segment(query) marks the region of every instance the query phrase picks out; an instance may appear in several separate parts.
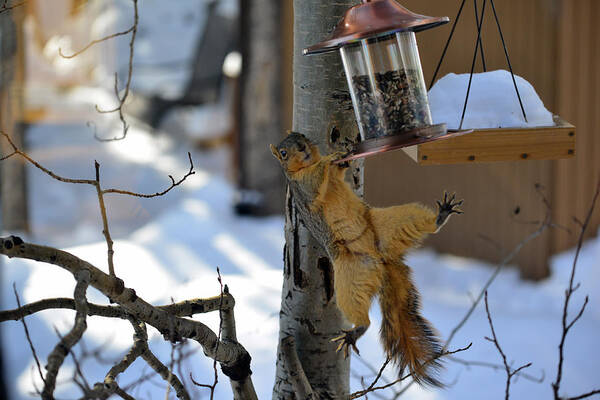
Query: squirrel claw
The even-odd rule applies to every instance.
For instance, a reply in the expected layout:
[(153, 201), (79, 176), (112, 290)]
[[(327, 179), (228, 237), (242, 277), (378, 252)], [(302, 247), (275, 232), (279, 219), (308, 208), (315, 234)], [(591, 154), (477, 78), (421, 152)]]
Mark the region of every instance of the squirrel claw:
[(330, 340), (333, 342), (339, 342), (337, 349), (336, 347), (336, 352), (344, 351), (344, 358), (348, 358), (350, 352), (350, 348), (355, 351), (357, 355), (361, 355), (356, 345), (356, 341), (359, 336), (357, 331), (354, 329), (352, 330), (343, 330), (343, 334)]
[(459, 208), (464, 202), (464, 200), (460, 200), (455, 202), (456, 196), (454, 192), (450, 197), (448, 192), (444, 192), (443, 201), (436, 200), (438, 208), (438, 216), (436, 220), (436, 224), (440, 227), (445, 223), (450, 215), (454, 213), (458, 214), (462, 214), (465, 212)]

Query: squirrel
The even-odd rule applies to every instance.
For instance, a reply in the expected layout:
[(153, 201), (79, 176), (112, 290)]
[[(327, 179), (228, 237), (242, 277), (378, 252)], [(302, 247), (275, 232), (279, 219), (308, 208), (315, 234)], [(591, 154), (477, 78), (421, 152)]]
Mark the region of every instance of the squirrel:
[(431, 325), (420, 313), (420, 296), (411, 278), (411, 270), (402, 260), (407, 250), (417, 246), (429, 234), (438, 232), (453, 213), (463, 214), (459, 207), (464, 201), (455, 201), (455, 195), (450, 196), (445, 192), (442, 201), (437, 201), (438, 212), (418, 203), (413, 203), (383, 208), (371, 207), (355, 194), (343, 179), (348, 163), (335, 163), (345, 155), (340, 151), (322, 157), (317, 147), (301, 133), (292, 132), (276, 146), (270, 145), (271, 152), (279, 161), (294, 194), (294, 199), (299, 209), (304, 209), (318, 222), (313, 225), (326, 227), (327, 235), (319, 235), (311, 231), (311, 224), (305, 224), (325, 249), (332, 261), (334, 272), (334, 290), (338, 308), (354, 327), (332, 340), (339, 343), (336, 351), (344, 350), (345, 357), (348, 357), (350, 347), (359, 355), (356, 340), (363, 335), (370, 325), (369, 310), (373, 297), (378, 294), (382, 315), (380, 334), (387, 357), (397, 365), (401, 375), (407, 366), (413, 378), (420, 385), (444, 386), (436, 377), (441, 365), (438, 359), (443, 348)]

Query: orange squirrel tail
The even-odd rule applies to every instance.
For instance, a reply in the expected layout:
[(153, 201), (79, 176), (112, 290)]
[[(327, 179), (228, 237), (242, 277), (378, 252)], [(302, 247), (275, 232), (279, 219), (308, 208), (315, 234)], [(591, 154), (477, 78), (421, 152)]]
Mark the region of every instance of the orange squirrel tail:
[(412, 281), (410, 268), (402, 263), (394, 265), (386, 264), (384, 270), (383, 284), (379, 296), (379, 300), (382, 313), (382, 322), (380, 332), (382, 342), (387, 355), (398, 367), (401, 375), (407, 366), (414, 381), (424, 386), (428, 385), (440, 387), (444, 385), (435, 377), (442, 366), (437, 358), (442, 349), (438, 338), (429, 322), (420, 315), (420, 301), (419, 294)]

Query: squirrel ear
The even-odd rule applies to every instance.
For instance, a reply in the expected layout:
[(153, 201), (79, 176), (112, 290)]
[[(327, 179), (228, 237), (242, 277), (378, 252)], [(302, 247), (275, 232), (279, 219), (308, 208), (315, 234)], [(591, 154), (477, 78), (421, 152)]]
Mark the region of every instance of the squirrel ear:
[(290, 135), (292, 132), (292, 130), (288, 130), (290, 129), (286, 130), (286, 136)]
[(277, 149), (274, 145), (270, 144), (270, 149), (273, 155), (280, 161), (281, 161), (281, 158)]

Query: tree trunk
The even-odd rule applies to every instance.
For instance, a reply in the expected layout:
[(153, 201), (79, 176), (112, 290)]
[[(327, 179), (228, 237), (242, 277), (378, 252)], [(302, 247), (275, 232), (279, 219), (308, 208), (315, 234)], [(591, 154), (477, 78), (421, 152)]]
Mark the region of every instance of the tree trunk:
[[(15, 74), (22, 74), (22, 71), (15, 71), (17, 63), (18, 46), (24, 46), (18, 42), (18, 28), (22, 19), (22, 13), (17, 9), (0, 14), (0, 130), (10, 134), (18, 145), (22, 145), (22, 124), (16, 124), (14, 119), (16, 112), (14, 105), (20, 105), (21, 96), (17, 96), (17, 100), (13, 99), (15, 91)], [(25, 173), (25, 168), (21, 159), (15, 157), (0, 162), (0, 229), (25, 232), (28, 230)], [(0, 345), (0, 398), (8, 398), (5, 375), (5, 367), (2, 349)], [(3, 139), (0, 148), (0, 154), (9, 154), (12, 150)], [(0, 288), (4, 287), (3, 271), (0, 267)]]
[(241, 36), (243, 59), (241, 82), (240, 126), (238, 147), (239, 163), (239, 179), (240, 199), (236, 207), (238, 212), (259, 215), (282, 213), (284, 201), (284, 179), (278, 168), (274, 168), (273, 158), (268, 149), (268, 144), (280, 142), (283, 133), (282, 86), (282, 0), (249, 0), (241, 2), (241, 10), (242, 32)]
[[(22, 81), (23, 67), (22, 62), (23, 52), (18, 50), (24, 45), (20, 41), (19, 30), (22, 24), (21, 6), (9, 12), (0, 14), (0, 130), (10, 135), (15, 144), (23, 149), (24, 140), (23, 139), (24, 127), (19, 120), (22, 114)], [(2, 228), (7, 231), (16, 232), (29, 232), (26, 181), (26, 172), (24, 161), (19, 157), (14, 157), (0, 162), (0, 199), (2, 223)], [(3, 138), (0, 145), (3, 154), (9, 154), (13, 150)]]
[[(307, 230), (301, 218), (311, 218), (295, 207), (293, 189), (289, 188), (286, 203), (286, 215), (284, 259), (284, 278), (280, 319), (280, 330), (276, 377), (273, 394), (274, 399), (294, 399), (301, 393), (306, 396), (307, 389), (300, 381), (305, 376), (316, 396), (321, 399), (342, 398), (349, 393), (349, 359), (344, 359), (343, 354), (335, 352), (336, 346), (330, 339), (340, 334), (341, 329), (349, 327), (335, 304), (333, 289), (333, 268), (324, 250)], [(337, 23), (346, 9), (357, 2), (348, 0), (325, 3), (321, 0), (294, 0), (294, 109), (293, 130), (301, 132), (318, 145), (323, 155), (354, 140), (357, 136), (357, 127), (352, 111), (340, 57), (337, 52), (310, 57), (302, 56), (302, 49), (325, 38)], [(362, 164), (358, 163), (350, 168), (349, 179), (355, 190), (362, 195)], [(296, 353), (303, 371), (298, 371), (298, 363), (291, 362), (286, 350), (290, 336), (294, 339)]]

